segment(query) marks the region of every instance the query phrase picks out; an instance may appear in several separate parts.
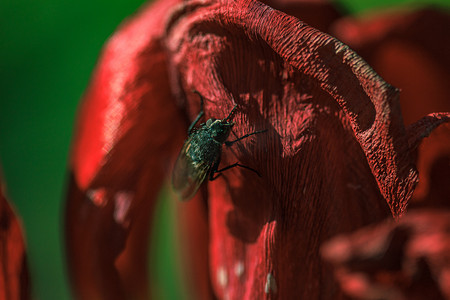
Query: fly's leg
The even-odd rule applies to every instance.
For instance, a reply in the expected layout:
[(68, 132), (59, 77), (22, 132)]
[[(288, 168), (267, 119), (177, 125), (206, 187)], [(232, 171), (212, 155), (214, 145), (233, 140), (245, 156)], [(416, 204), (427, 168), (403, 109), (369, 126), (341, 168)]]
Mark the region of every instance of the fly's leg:
[(234, 167), (239, 167), (244, 168), (251, 171), (255, 172), (259, 177), (261, 177), (260, 173), (256, 170), (250, 167), (237, 163), (230, 165), (219, 170), (218, 167), (221, 160), (221, 156), (220, 154), (217, 160), (216, 160), (211, 169), (209, 176), (209, 180), (212, 181), (216, 179), (220, 176), (221, 176), (223, 171), (230, 169)]
[(230, 112), (228, 116), (224, 119), (223, 120), (223, 121), (227, 121), (231, 120), (232, 117), (236, 110), (238, 105), (236, 103), (235, 105), (231, 111)]
[[(230, 165), (219, 170), (218, 167), (220, 160), (220, 156), (219, 158), (215, 163), (211, 169), (210, 176), (209, 178), (211, 181), (216, 179), (220, 176), (223, 171), (236, 167), (240, 167), (252, 171), (258, 175), (260, 177), (261, 177), (260, 173), (256, 170), (250, 167), (237, 163)], [(267, 132), (267, 129), (264, 130), (256, 131), (245, 135), (233, 141), (225, 141), (225, 145), (227, 146), (231, 146), (232, 145), (236, 142), (256, 134)], [(219, 175), (215, 176), (213, 176), (217, 173)]]
[[(215, 162), (214, 163), (210, 171), (209, 176), (209, 180), (212, 181), (218, 178), (218, 177), (222, 174), (218, 172), (218, 167), (220, 163), (221, 159), (221, 153), (219, 153), (219, 155)], [(217, 176), (214, 175), (217, 173)]]
[(224, 121), (228, 121), (226, 122), (230, 121), (234, 114), (237, 109), (237, 105), (238, 106), (232, 94), (230, 94), (231, 96), (232, 101), (234, 104), (234, 106), (227, 117), (224, 119), (222, 120)]
[(253, 135), (261, 133), (267, 132), (267, 129), (264, 130), (256, 131), (245, 135), (233, 141), (225, 141), (225, 145), (227, 146), (231, 146), (232, 145), (236, 142), (246, 138)]
[(198, 114), (196, 118), (191, 124), (189, 127), (188, 131), (188, 135), (190, 135), (192, 132), (195, 126), (202, 117), (204, 115), (203, 104), (204, 102), (203, 97), (198, 91), (194, 90), (193, 92), (199, 95), (200, 99), (200, 103), (201, 109), (200, 113)]
[[(252, 171), (258, 175), (260, 177), (262, 177), (258, 171), (252, 168), (238, 163), (233, 163), (235, 164), (230, 165), (219, 170), (216, 170), (212, 169), (210, 175), (210, 181), (217, 179), (222, 173), (224, 171), (235, 167), (239, 167), (244, 168), (248, 170)], [(219, 175), (215, 176), (213, 175), (217, 173)]]

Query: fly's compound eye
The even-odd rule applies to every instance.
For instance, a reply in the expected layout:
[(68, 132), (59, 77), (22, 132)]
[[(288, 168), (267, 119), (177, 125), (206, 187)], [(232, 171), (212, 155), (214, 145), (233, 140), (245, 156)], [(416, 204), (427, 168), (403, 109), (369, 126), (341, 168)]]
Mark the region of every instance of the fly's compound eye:
[(215, 120), (216, 119), (208, 119), (206, 123), (206, 126), (209, 127), (210, 127)]

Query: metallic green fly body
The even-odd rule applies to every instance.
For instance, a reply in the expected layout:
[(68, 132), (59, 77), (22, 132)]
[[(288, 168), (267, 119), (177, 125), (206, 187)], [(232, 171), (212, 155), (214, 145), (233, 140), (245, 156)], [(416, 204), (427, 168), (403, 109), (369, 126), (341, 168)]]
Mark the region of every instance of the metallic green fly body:
[(172, 177), (172, 183), (175, 190), (180, 196), (182, 200), (187, 200), (193, 197), (207, 176), (209, 180), (213, 180), (220, 176), (222, 172), (234, 167), (241, 167), (254, 172), (260, 176), (256, 170), (247, 166), (237, 163), (228, 166), (221, 169), (218, 168), (220, 163), (223, 144), (230, 146), (236, 142), (255, 134), (266, 132), (267, 130), (256, 131), (245, 135), (232, 141), (226, 141), (235, 123), (231, 120), (237, 108), (236, 104), (227, 117), (223, 119), (209, 119), (198, 128), (194, 128), (204, 114), (203, 107), (203, 97), (197, 92), (200, 97), (201, 101), (201, 110), (197, 117), (190, 126), (188, 130), (188, 137), (176, 161)]

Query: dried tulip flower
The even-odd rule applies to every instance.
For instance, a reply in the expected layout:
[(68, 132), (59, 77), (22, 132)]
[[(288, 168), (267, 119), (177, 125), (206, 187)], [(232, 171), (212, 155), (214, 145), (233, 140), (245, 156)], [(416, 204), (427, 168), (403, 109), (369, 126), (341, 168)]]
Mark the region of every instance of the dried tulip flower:
[[(315, 21), (324, 32), (337, 16), (331, 8), (321, 21), (311, 14), (308, 25), (302, 21), (302, 10), (279, 2), (282, 12), (257, 1), (164, 1), (147, 6), (121, 26), (105, 47), (82, 102), (72, 150), (66, 212), (66, 244), (70, 275), (75, 295), (82, 299), (145, 299), (149, 297), (147, 266), (148, 237), (158, 193), (171, 174), (174, 162), (182, 146), (188, 127), (200, 111), (198, 92), (205, 97), (205, 119), (214, 118), (223, 119), (237, 103), (231, 139), (261, 129), (267, 129), (266, 133), (246, 139), (223, 151), (221, 163), (225, 166), (237, 162), (256, 168), (262, 177), (241, 168), (228, 169), (218, 180), (206, 183), (190, 202), (179, 204), (185, 258), (190, 264), (190, 285), (196, 299), (317, 299), (344, 299), (329, 265), (322, 262), (319, 249), (322, 242), (337, 234), (348, 232), (389, 217), (400, 218), (404, 213), (419, 178), (415, 166), (417, 146), (434, 128), (450, 119), (449, 113), (430, 114), (405, 127), (401, 112), (398, 89), (386, 82), (355, 52), (337, 39), (312, 27)], [(333, 7), (324, 3), (318, 8)]]

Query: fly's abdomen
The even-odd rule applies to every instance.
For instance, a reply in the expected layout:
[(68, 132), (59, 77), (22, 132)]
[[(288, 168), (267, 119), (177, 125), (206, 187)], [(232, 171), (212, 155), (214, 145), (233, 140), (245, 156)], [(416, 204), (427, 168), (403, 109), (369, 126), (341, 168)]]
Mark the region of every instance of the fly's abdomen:
[(210, 137), (205, 139), (203, 136), (198, 136), (191, 138), (191, 143), (189, 148), (186, 154), (191, 157), (192, 161), (198, 163), (204, 163), (213, 164), (217, 159), (219, 157), (222, 145)]
[(200, 161), (194, 161), (191, 150), (189, 149), (193, 146), (188, 138), (185, 144), (177, 159), (172, 176), (172, 183), (175, 190), (179, 195), (182, 200), (187, 200), (193, 197), (204, 180), (209, 172), (211, 165), (207, 163)]

